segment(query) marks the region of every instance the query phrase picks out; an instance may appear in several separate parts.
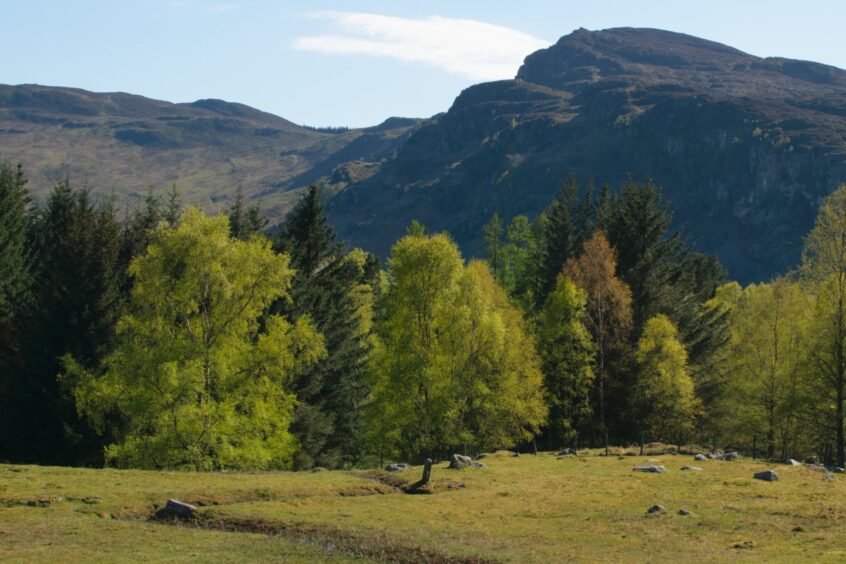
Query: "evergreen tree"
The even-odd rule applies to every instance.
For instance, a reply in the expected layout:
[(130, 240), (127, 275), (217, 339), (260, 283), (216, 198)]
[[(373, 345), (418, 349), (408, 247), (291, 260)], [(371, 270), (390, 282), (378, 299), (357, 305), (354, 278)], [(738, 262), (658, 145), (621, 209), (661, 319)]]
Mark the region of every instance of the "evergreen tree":
[(540, 307), (548, 295), (554, 288), (559, 274), (568, 260), (576, 255), (576, 251), (580, 243), (579, 237), (580, 233), (578, 213), (578, 200), (579, 186), (576, 178), (570, 177), (563, 185), (558, 195), (544, 212), (542, 239), (541, 285), (537, 297), (536, 307)]
[(295, 271), (289, 303), (278, 302), (276, 308), (292, 319), (309, 316), (325, 339), (328, 358), (299, 375), (293, 383), (299, 401), (293, 427), (302, 447), (296, 463), (300, 468), (315, 465), (331, 467), (356, 464), (363, 455), (363, 408), (368, 395), (367, 361), (370, 347), (367, 336), (361, 332), (362, 320), (356, 293), (364, 274), (358, 263), (347, 257), (329, 225), (316, 187), (311, 187), (286, 219), (277, 240), (277, 251), (288, 253)]
[(30, 254), (27, 249), (27, 241), (29, 217), (29, 197), (26, 188), (26, 181), (21, 164), (14, 168), (8, 163), (3, 163), (0, 167), (0, 325), (10, 320), (20, 311), (22, 304), (27, 302), (30, 289)]
[(488, 257), (487, 257), (495, 278), (499, 279), (502, 268), (502, 255), (501, 251), (503, 230), (502, 221), (498, 213), (494, 213), (489, 223), (485, 225), (483, 232), (483, 237), (486, 247)]
[(56, 464), (96, 464), (101, 460), (103, 441), (78, 415), (70, 395), (57, 378), (61, 370), (61, 357), (71, 353), (84, 366), (94, 368), (110, 348), (121, 302), (119, 276), (116, 270), (120, 248), (120, 228), (111, 204), (94, 204), (87, 189), (74, 190), (66, 179), (57, 185), (35, 223), (34, 248), (38, 260), (34, 276), (34, 308), (27, 316), (24, 332), (26, 347), (22, 352), (26, 365), (11, 385), (9, 409), (3, 409), (1, 427), (8, 437), (3, 442), (10, 450), (8, 459)]
[(171, 188), (167, 194), (167, 200), (164, 211), (163, 218), (168, 224), (171, 227), (176, 227), (182, 212), (183, 203), (182, 198), (175, 184)]

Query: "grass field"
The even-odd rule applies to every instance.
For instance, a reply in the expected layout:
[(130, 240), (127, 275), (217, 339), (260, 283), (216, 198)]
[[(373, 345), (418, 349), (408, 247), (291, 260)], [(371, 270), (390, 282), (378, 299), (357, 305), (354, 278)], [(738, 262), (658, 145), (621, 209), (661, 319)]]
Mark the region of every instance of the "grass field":
[[(600, 456), (596, 453), (558, 459), (553, 453), (516, 457), (501, 452), (484, 458), (487, 469), (448, 470), (445, 463), (436, 465), (432, 473), (436, 494), (408, 496), (397, 486), (420, 477), (419, 467), (399, 474), (372, 472), (261, 473), (257, 474), (120, 471), (0, 465), (0, 561), (295, 561), (579, 561), (681, 561), (691, 559), (758, 561), (846, 561), (846, 476), (828, 474), (813, 467), (770, 464), (748, 460), (694, 462), (690, 455)], [(196, 520), (156, 522), (150, 516), (170, 497), (200, 505)], [(663, 475), (632, 472), (633, 466), (656, 460), (668, 469)], [(754, 472), (769, 468), (776, 470), (781, 480), (771, 483), (751, 479)], [(666, 512), (646, 514), (653, 504), (665, 506)], [(696, 464), (703, 471), (681, 471), (682, 466)]]

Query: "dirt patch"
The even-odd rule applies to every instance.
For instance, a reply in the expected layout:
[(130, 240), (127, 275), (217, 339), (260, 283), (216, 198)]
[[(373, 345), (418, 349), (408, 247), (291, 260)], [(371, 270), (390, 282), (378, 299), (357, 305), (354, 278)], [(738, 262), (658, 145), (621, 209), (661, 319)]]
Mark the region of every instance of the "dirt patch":
[(164, 519), (157, 522), (169, 525), (235, 532), (257, 533), (267, 535), (278, 535), (322, 548), (328, 552), (339, 552), (350, 555), (391, 562), (468, 563), (481, 563), (490, 561), (478, 558), (453, 556), (436, 551), (401, 543), (382, 531), (373, 531), (366, 534), (360, 534), (314, 525), (286, 523), (247, 517), (238, 517), (217, 515), (213, 513), (201, 513), (190, 519)]

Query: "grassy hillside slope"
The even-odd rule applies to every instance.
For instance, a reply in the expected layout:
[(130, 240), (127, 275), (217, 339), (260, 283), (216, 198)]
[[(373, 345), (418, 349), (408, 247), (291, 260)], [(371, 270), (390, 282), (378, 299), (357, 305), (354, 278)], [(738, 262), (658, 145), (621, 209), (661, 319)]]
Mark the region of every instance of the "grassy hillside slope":
[[(407, 496), (396, 485), (419, 478), (419, 467), (402, 473), (353, 472), (206, 474), (0, 466), (0, 561), (60, 560), (191, 561), (279, 560), (294, 561), (376, 560), (427, 561), (679, 561), (703, 556), (712, 560), (769, 561), (842, 561), (846, 556), (846, 482), (815, 467), (782, 465), (744, 459), (730, 462), (712, 461), (696, 463), (702, 471), (681, 471), (682, 466), (694, 464), (690, 455), (600, 456), (596, 453), (559, 459), (551, 453), (517, 457), (502, 452), (485, 458), (487, 468), (453, 471), (438, 463), (433, 472), (437, 494)], [(170, 496), (201, 505), (198, 519), (180, 524), (153, 522), (148, 519)], [(632, 467), (651, 460), (667, 466), (666, 474), (632, 473)], [(754, 472), (767, 468), (776, 469), (781, 480), (771, 483), (751, 479)], [(646, 514), (652, 504), (664, 505), (666, 512)]]

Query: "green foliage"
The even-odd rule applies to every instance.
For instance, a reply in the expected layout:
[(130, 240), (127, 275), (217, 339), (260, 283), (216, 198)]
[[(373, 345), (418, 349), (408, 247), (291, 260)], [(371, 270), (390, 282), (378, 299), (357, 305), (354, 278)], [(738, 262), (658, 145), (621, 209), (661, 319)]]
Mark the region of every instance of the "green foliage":
[(696, 416), (700, 411), (700, 403), (694, 392), (693, 382), (688, 373), (687, 354), (682, 343), (678, 340), (678, 331), (666, 315), (658, 315), (648, 320), (638, 344), (636, 357), (638, 365), (637, 379), (633, 401), (642, 429), (650, 438), (676, 440), (678, 444), (692, 432)]
[(22, 305), (27, 301), (31, 283), (30, 276), (30, 253), (27, 248), (27, 235), (29, 215), (28, 210), (29, 198), (26, 188), (27, 181), (20, 165), (14, 168), (8, 163), (3, 163), (0, 167), (0, 324), (23, 309)]
[(379, 344), (373, 356), (374, 383), (370, 419), (378, 448), (414, 457), (448, 447), (471, 444), (481, 448), (508, 445), (531, 438), (545, 420), (546, 411), (541, 392), (542, 380), (533, 344), (526, 332), (520, 312), (512, 306), (486, 266), (476, 261), (465, 268), (455, 245), (445, 234), (430, 235), (408, 235), (394, 245), (389, 262), (390, 283), (382, 299), (383, 318), (378, 325)]
[(231, 233), (233, 237), (243, 240), (247, 240), (254, 236), (262, 233), (267, 226), (268, 220), (263, 217), (259, 204), (255, 204), (245, 208), (243, 190), (240, 185), (236, 193), (235, 200), (228, 212)]
[(562, 274), (559, 278), (555, 289), (547, 298), (538, 320), (538, 345), (548, 402), (550, 407), (549, 430), (551, 437), (558, 441), (571, 441), (591, 414), (590, 394), (595, 376), (593, 368), (596, 346), (584, 324), (587, 299), (584, 291), (577, 288), (571, 280)]
[(747, 440), (751, 436), (763, 437), (767, 455), (771, 458), (778, 455), (785, 459), (799, 452), (808, 452), (802, 440), (808, 436), (803, 432), (807, 427), (803, 420), (810, 391), (808, 387), (807, 364), (808, 342), (813, 303), (798, 284), (781, 278), (768, 284), (752, 285), (744, 289), (732, 314), (730, 353), (729, 357), (730, 377), (723, 392), (722, 425), (729, 438), (736, 440)]
[(502, 246), (503, 227), (501, 217), (496, 212), (491, 218), (488, 224), (486, 224), (483, 230), (483, 237), (486, 247), (488, 260), (495, 277), (499, 279), (499, 274), (502, 267), (502, 254), (501, 250)]
[(296, 442), (288, 430), (296, 400), (287, 390), (294, 374), (317, 361), (324, 353), (323, 340), (306, 318), (291, 324), (278, 315), (259, 320), (272, 301), (286, 296), (292, 277), (287, 255), (274, 255), (267, 240), (236, 241), (230, 238), (227, 217), (208, 218), (196, 209), (188, 208), (175, 229), (161, 223), (145, 254), (133, 260), (130, 270), (134, 283), (129, 310), (118, 322), (116, 347), (106, 358), (102, 375), (89, 371), (70, 355), (64, 360), (80, 411), (102, 430), (116, 416), (121, 420), (116, 442), (106, 449), (108, 463), (124, 467), (217, 469), (224, 468), (287, 468), (296, 449)]
[(379, 269), (374, 257), (362, 253), (346, 254), (329, 225), (316, 187), (311, 187), (289, 216), (277, 240), (277, 248), (289, 253), (295, 273), (290, 294), (291, 300), (277, 300), (274, 307), (292, 319), (309, 317), (326, 340), (327, 358), (298, 375), (293, 386), (299, 400), (293, 429), (303, 447), (297, 457), (296, 466), (302, 468), (316, 465), (331, 467), (356, 465), (364, 456), (364, 407), (369, 394), (367, 368), (371, 345), (368, 332), (372, 323), (373, 283)]

